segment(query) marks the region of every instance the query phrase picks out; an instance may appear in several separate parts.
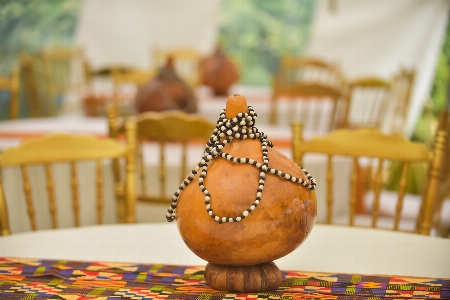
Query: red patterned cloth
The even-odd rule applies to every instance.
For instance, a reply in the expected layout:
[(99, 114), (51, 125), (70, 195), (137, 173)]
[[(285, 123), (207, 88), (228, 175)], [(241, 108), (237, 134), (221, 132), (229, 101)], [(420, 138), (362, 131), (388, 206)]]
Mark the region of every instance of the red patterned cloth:
[(283, 282), (277, 290), (265, 293), (232, 293), (211, 289), (204, 280), (204, 266), (185, 266), (104, 262), (92, 262), (11, 258), (0, 258), (0, 299), (119, 299), (173, 299), (194, 300), (249, 299), (253, 300), (264, 299), (382, 299), (428, 298), (450, 299), (450, 279), (435, 279), (427, 278), (347, 274), (316, 273), (297, 271), (283, 271)]

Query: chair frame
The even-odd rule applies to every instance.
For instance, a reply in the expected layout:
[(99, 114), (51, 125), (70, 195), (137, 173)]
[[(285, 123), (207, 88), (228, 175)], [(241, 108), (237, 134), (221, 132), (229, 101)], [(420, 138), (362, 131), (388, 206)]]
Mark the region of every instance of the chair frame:
[(0, 77), (0, 91), (7, 91), (10, 93), (9, 98), (10, 99), (9, 116), (10, 119), (17, 119), (19, 116), (19, 69), (13, 69), (9, 77), (3, 77), (5, 76)]
[[(31, 117), (38, 117), (48, 115), (53, 116), (58, 114), (58, 108), (54, 100), (56, 96), (65, 94), (72, 88), (78, 89), (90, 84), (91, 77), (89, 64), (82, 50), (78, 49), (56, 47), (56, 48), (42, 50), (36, 53), (21, 53), (20, 58), (20, 67), (23, 74), (24, 83)], [(81, 64), (82, 80), (81, 85), (71, 86), (70, 79), (73, 62), (78, 62)]]
[(97, 220), (100, 225), (103, 221), (102, 215), (103, 205), (102, 185), (103, 181), (102, 170), (102, 159), (126, 158), (126, 177), (123, 182), (116, 177), (114, 188), (117, 200), (119, 219), (127, 223), (135, 223), (135, 158), (134, 154), (135, 134), (135, 128), (133, 123), (126, 124), (127, 147), (113, 139), (103, 139), (89, 135), (73, 135), (62, 133), (51, 134), (41, 137), (31, 138), (22, 142), (19, 146), (6, 149), (0, 156), (0, 229), (1, 235), (11, 234), (11, 230), (8, 222), (7, 201), (5, 197), (2, 181), (1, 168), (20, 167), (22, 175), (27, 211), (32, 231), (37, 230), (35, 210), (31, 191), (32, 186), (29, 180), (28, 166), (35, 165), (43, 165), (45, 169), (48, 199), (52, 228), (58, 228), (56, 200), (55, 191), (51, 165), (55, 163), (69, 163), (71, 172), (70, 182), (72, 191), (72, 202), (75, 226), (80, 226), (79, 205), (79, 195), (76, 163), (83, 161), (96, 161), (96, 185), (97, 193), (96, 197), (97, 215)]
[(358, 161), (359, 157), (366, 157), (378, 159), (378, 166), (373, 183), (373, 188), (375, 195), (372, 214), (372, 227), (376, 227), (378, 216), (378, 210), (382, 181), (383, 163), (387, 160), (399, 161), (403, 162), (402, 176), (398, 192), (398, 199), (395, 216), (394, 230), (398, 230), (399, 223), (406, 186), (406, 176), (410, 163), (419, 162), (426, 162), (430, 164), (430, 170), (426, 193), (422, 200), (423, 215), (419, 216), (416, 231), (429, 236), (431, 227), (437, 190), (441, 174), (444, 155), (444, 148), (447, 137), (447, 132), (441, 129), (437, 131), (434, 149), (432, 153), (423, 143), (412, 142), (398, 134), (385, 135), (379, 130), (371, 128), (364, 128), (355, 130), (339, 129), (325, 136), (320, 136), (307, 141), (302, 141), (302, 126), (300, 122), (292, 124), (293, 136), (292, 148), (294, 161), (301, 166), (304, 153), (318, 153), (327, 155), (327, 191), (326, 195), (327, 211), (327, 223), (332, 223), (332, 216), (333, 194), (332, 188), (333, 178), (332, 158), (336, 155), (348, 156), (353, 158), (353, 165), (351, 180), (349, 225), (353, 227), (354, 221), (357, 195)]
[(44, 110), (41, 104), (39, 93), (38, 84), (36, 78), (36, 71), (35, 60), (30, 54), (22, 53), (20, 55), (20, 70), (23, 78), (25, 94), (27, 99), (28, 108), (28, 112), (30, 117), (40, 117), (44, 115)]
[(144, 84), (154, 78), (157, 73), (153, 70), (141, 70), (135, 69), (121, 70), (116, 68), (111, 70), (111, 76), (113, 84), (113, 103), (117, 108), (118, 111), (120, 111), (123, 104), (121, 100), (121, 95), (120, 88), (125, 84), (130, 84), (136, 87), (137, 89)]
[[(332, 116), (333, 120), (331, 120), (329, 130), (342, 127), (345, 116), (338, 116), (338, 108), (340, 100), (345, 101), (347, 92), (346, 81), (344, 76), (340, 70), (333, 64), (314, 58), (308, 58), (292, 56), (286, 56), (281, 58), (279, 71), (277, 75), (272, 78), (272, 92), (269, 119), (269, 124), (277, 124), (278, 112), (277, 104), (280, 97), (286, 97), (291, 98), (295, 97), (304, 98), (329, 98), (333, 100)], [(302, 71), (321, 70), (321, 73), (327, 75), (326, 78), (316, 78), (314, 81), (306, 79), (306, 81), (300, 80), (290, 81), (288, 77), (292, 71), (297, 72)], [(293, 121), (290, 115), (290, 121)]]
[[(192, 88), (197, 87), (200, 83), (200, 76), (199, 69), (200, 63), (204, 56), (199, 50), (193, 48), (185, 47), (177, 47), (173, 48), (166, 48), (168, 49), (157, 48), (153, 49), (152, 55), (153, 63), (156, 69), (162, 68), (170, 56), (173, 59), (176, 73)], [(195, 74), (191, 77), (187, 78), (185, 72), (180, 69), (179, 65), (190, 61), (190, 64), (193, 64), (194, 68), (190, 71)]]
[[(382, 78), (373, 76), (356, 79), (348, 83), (348, 89), (347, 96), (345, 117), (343, 125), (343, 128), (356, 128), (367, 127), (376, 128), (380, 129), (382, 125), (382, 121), (388, 108), (391, 98), (391, 94), (392, 84), (391, 82)], [(380, 108), (374, 122), (367, 122), (359, 124), (352, 123), (350, 119), (352, 106), (354, 102), (353, 93), (358, 89), (366, 90), (373, 89), (377, 89), (385, 93), (382, 98), (380, 104)], [(370, 112), (373, 113), (373, 108)], [(370, 106), (367, 103), (366, 106)]]
[[(430, 195), (430, 197), (435, 197), (432, 220), (431, 220), (433, 227), (437, 229), (438, 234), (447, 234), (442, 232), (441, 223), (441, 212), (444, 200), (449, 195), (450, 189), (450, 122), (449, 113), (446, 109), (440, 112), (437, 133), (437, 138), (443, 140), (438, 144), (439, 140), (435, 140), (435, 149), (443, 153), (441, 161), (437, 160), (432, 162), (435, 164), (434, 168), (440, 169), (440, 176), (438, 181), (429, 184), (433, 184), (432, 189), (436, 189), (436, 195)], [(420, 210), (420, 214), (418, 219), (417, 226), (418, 226), (424, 216), (424, 207), (422, 206)], [(430, 193), (428, 185), (425, 192)]]
[(391, 132), (403, 134), (405, 131), (405, 127), (408, 115), (408, 111), (410, 104), (412, 96), (415, 83), (416, 75), (416, 70), (414, 69), (401, 68), (398, 73), (394, 76), (393, 81), (392, 87), (394, 98), (393, 117), (391, 122), (390, 127)]
[[(136, 129), (136, 147), (141, 190), (137, 192), (137, 201), (170, 204), (171, 198), (166, 195), (165, 185), (167, 176), (164, 151), (166, 146), (171, 143), (181, 143), (182, 151), (180, 170), (180, 182), (183, 182), (188, 174), (187, 163), (187, 147), (190, 142), (203, 141), (207, 141), (210, 137), (217, 125), (202, 116), (190, 114), (175, 110), (169, 110), (161, 112), (147, 112), (134, 117), (129, 117), (126, 122), (134, 122)], [(141, 141), (156, 141), (159, 145), (159, 182), (160, 190), (158, 196), (152, 196), (147, 193), (146, 184), (146, 176), (143, 158)], [(107, 109), (110, 137), (118, 139), (123, 134), (124, 130), (123, 121), (118, 120), (117, 113), (114, 106), (109, 106)], [(176, 127), (176, 131), (170, 129)], [(114, 174), (119, 174), (116, 170)]]

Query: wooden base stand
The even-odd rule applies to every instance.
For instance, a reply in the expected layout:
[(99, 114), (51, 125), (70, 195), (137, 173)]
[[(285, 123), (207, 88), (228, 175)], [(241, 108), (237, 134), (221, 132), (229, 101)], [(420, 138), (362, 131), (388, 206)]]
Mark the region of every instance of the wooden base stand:
[(232, 292), (264, 292), (273, 290), (279, 287), (282, 281), (282, 275), (280, 269), (272, 262), (251, 266), (226, 266), (208, 263), (205, 270), (205, 279), (209, 286), (215, 289)]

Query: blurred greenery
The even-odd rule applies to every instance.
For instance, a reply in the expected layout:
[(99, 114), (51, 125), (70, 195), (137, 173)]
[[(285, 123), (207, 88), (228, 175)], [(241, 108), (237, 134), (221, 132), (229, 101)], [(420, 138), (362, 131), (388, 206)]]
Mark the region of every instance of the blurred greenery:
[[(18, 59), (20, 52), (32, 53), (45, 48), (49, 48), (55, 46), (63, 46), (71, 47), (74, 43), (74, 35), (77, 23), (79, 11), (81, 4), (81, 0), (0, 0), (0, 75), (4, 75), (9, 76), (12, 69), (18, 67)], [(8, 119), (9, 101), (9, 93), (0, 93), (0, 120)], [(28, 115), (23, 92), (23, 85), (20, 85), (21, 89), (20, 96), (20, 116), (23, 117)]]
[[(281, 0), (277, 1), (261, 0), (223, 0), (220, 18), (219, 43), (221, 43), (225, 52), (236, 60), (243, 72), (240, 77), (243, 84), (269, 86), (272, 74), (277, 71), (280, 54), (302, 54), (307, 43), (315, 0)], [(0, 55), (1, 59), (0, 68), (0, 74), (7, 74), (18, 64), (18, 55), (22, 52), (32, 53), (41, 49), (56, 46), (73, 46), (74, 36), (82, 0), (0, 0)], [(5, 107), (7, 100), (4, 96), (4, 101), (0, 100), (1, 107)], [(1, 109), (6, 113), (7, 109)], [(0, 118), (5, 119), (6, 115)]]
[[(222, 0), (222, 8), (220, 16), (218, 39), (225, 52), (239, 63), (241, 72), (241, 84), (270, 86), (271, 76), (277, 72), (280, 56), (286, 54), (300, 55), (304, 53), (310, 33), (310, 27), (314, 13), (316, 1), (312, 0)], [(31, 52), (54, 46), (73, 46), (74, 36), (82, 0), (0, 0), (0, 64), (0, 74), (8, 74), (16, 64), (19, 52)], [(431, 96), (431, 100), (418, 123), (412, 139), (427, 142), (430, 138), (430, 132), (436, 121), (436, 117), (447, 101), (447, 92), (450, 81), (449, 67), (450, 61), (450, 25), (447, 29), (447, 36), (440, 55)]]
[[(425, 143), (430, 150), (433, 146), (435, 133), (437, 129), (439, 114), (447, 105), (450, 88), (450, 21), (447, 26), (446, 36), (441, 49), (436, 68), (432, 89), (429, 98), (428, 98), (421, 115), (417, 123), (413, 134), (411, 140)], [(411, 193), (420, 194), (423, 192), (428, 170), (428, 165), (423, 164), (413, 166), (408, 174), (407, 185), (407, 192)], [(398, 188), (401, 171), (401, 167), (398, 163), (391, 166), (391, 173), (386, 188), (394, 190)]]
[(440, 112), (446, 107), (449, 96), (450, 82), (450, 21), (447, 25), (446, 36), (440, 52), (437, 64), (432, 89), (429, 98), (416, 125), (412, 140), (423, 142), (429, 147), (431, 148), (434, 140), (434, 133), (436, 129), (439, 115)]
[(441, 110), (445, 107), (448, 99), (448, 91), (450, 84), (450, 21), (447, 25), (446, 37), (443, 44), (441, 52), (439, 56), (438, 62), (435, 74), (435, 77), (431, 94), (431, 98), (433, 99), (433, 111), (434, 115), (438, 115)]
[(73, 38), (76, 27), (81, 0), (48, 0), (44, 1), (28, 0), (0, 0), (0, 39), (2, 42), (0, 46), (0, 55), (1, 59), (0, 68), (0, 74), (8, 74), (17, 63), (18, 54), (22, 52), (33, 52), (43, 48), (55, 46), (69, 46), (73, 45)]
[(219, 41), (226, 53), (237, 61), (240, 66), (241, 73), (241, 83), (251, 85), (258, 85), (269, 86), (272, 75), (277, 72), (280, 55), (287, 54), (301, 55), (304, 51), (308, 40), (315, 4), (315, 0), (281, 0), (277, 1), (263, 0), (223, 0), (223, 6), (220, 20)]

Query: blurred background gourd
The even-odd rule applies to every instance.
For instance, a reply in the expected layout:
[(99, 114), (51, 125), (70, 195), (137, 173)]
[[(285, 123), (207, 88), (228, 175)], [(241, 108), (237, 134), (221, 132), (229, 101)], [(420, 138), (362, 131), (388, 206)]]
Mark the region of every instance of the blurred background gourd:
[(211, 87), (214, 92), (215, 96), (228, 96), (230, 86), (231, 86), (238, 81), (239, 77), (238, 69), (234, 62), (227, 57), (223, 50), (221, 46), (218, 45), (213, 53), (209, 56), (203, 59), (200, 63), (199, 67), (200, 69), (201, 83), (206, 86)]
[(174, 68), (173, 57), (168, 56), (166, 63), (159, 71), (154, 78), (144, 84), (138, 89), (135, 100), (135, 108), (138, 113), (142, 113), (148, 111), (155, 111), (157, 112), (172, 109), (181, 110), (188, 113), (193, 113), (197, 112), (197, 108), (195, 95), (191, 88), (178, 76)]

